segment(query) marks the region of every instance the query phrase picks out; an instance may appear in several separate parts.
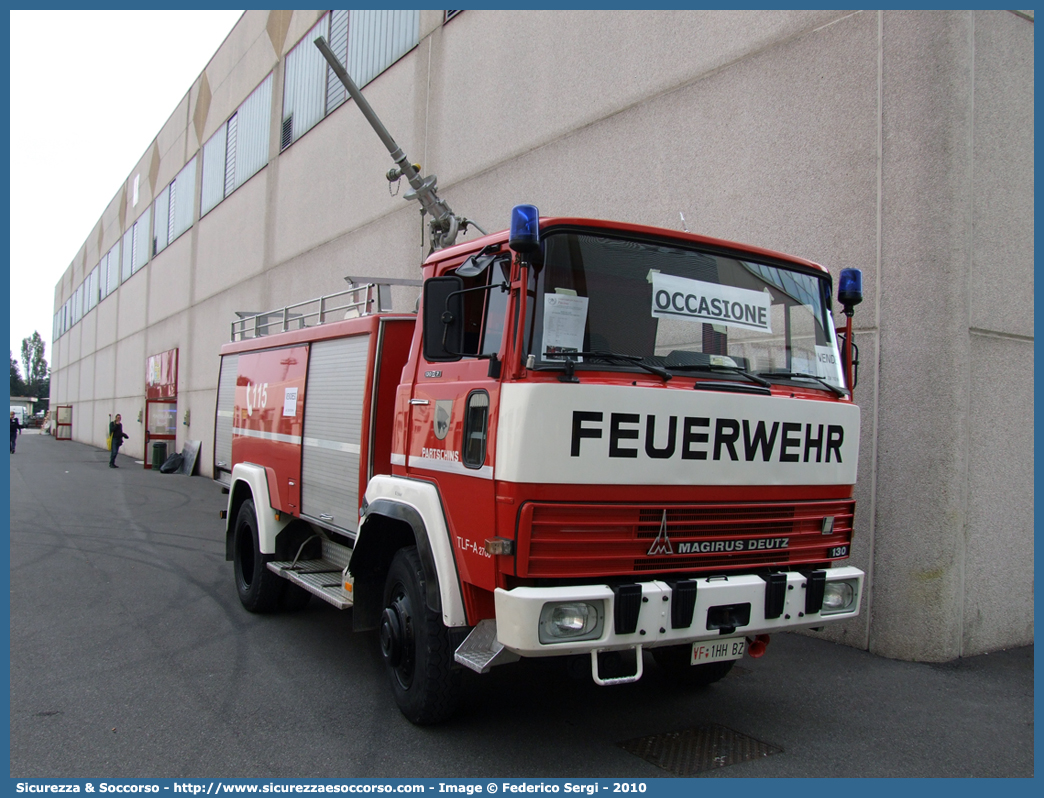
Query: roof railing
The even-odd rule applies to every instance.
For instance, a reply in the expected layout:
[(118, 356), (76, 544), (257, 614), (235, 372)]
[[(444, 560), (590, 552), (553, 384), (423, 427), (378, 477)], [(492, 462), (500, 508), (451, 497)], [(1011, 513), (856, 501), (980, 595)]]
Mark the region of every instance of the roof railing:
[(392, 310), (390, 286), (395, 285), (421, 286), (422, 281), (384, 278), (359, 278), (345, 277), (351, 286), (346, 290), (264, 312), (252, 312), (236, 311), (237, 319), (231, 323), (231, 341), (235, 342), (287, 331), (308, 328), (332, 322)]

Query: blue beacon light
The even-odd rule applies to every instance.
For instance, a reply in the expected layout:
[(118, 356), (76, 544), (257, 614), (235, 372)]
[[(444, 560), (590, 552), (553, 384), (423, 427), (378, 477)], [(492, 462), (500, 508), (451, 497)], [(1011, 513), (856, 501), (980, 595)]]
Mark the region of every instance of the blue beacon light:
[(845, 314), (851, 316), (853, 307), (861, 302), (863, 298), (862, 291), (862, 272), (858, 269), (843, 269), (840, 275), (838, 287), (838, 301), (843, 306)]
[(510, 228), (509, 247), (516, 252), (524, 254), (539, 250), (539, 211), (535, 206), (523, 204), (513, 207)]

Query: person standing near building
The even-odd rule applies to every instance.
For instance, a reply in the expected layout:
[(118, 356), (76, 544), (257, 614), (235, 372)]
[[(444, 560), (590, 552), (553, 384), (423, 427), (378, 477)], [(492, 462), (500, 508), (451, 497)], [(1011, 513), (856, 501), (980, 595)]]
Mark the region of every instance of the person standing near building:
[(111, 440), (109, 468), (118, 468), (115, 461), (118, 451), (124, 440), (130, 437), (122, 431), (121, 414), (116, 414), (115, 418), (110, 424), (110, 430)]
[(15, 454), (17, 437), (22, 427), (16, 414), (13, 410), (10, 416), (10, 452)]

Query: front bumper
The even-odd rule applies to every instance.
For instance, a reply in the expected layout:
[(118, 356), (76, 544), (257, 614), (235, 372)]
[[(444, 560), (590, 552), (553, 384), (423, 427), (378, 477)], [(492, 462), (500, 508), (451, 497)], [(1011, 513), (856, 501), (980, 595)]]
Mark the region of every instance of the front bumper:
[[(816, 627), (857, 616), (861, 605), (864, 575), (858, 568), (846, 566), (826, 569), (826, 582), (849, 581), (855, 583), (855, 598), (852, 606), (841, 613), (805, 612), (808, 579), (802, 573), (787, 573), (782, 611), (777, 618), (765, 618), (767, 583), (757, 575), (736, 575), (698, 579), (694, 613), (689, 627), (676, 629), (671, 627), (672, 588), (667, 582), (657, 580), (640, 583), (642, 596), (636, 629), (632, 633), (618, 634), (614, 627), (614, 591), (607, 585), (588, 585), (542, 588), (522, 587), (509, 590), (495, 589), (496, 639), (502, 647), (520, 656), (533, 657), (562, 656), (600, 651), (658, 647), (713, 640), (722, 636), (750, 636), (810, 627)], [(545, 604), (572, 601), (602, 602), (604, 617), (601, 633), (596, 639), (542, 643), (539, 634), (540, 614)], [(714, 607), (750, 604), (749, 622), (729, 631), (708, 627), (708, 616)]]

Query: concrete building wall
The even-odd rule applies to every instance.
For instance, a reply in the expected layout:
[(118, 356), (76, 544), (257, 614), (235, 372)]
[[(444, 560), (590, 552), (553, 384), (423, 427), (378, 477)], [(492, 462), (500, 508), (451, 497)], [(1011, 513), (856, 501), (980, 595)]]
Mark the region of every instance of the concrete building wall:
[[(492, 230), (504, 227), (516, 203), (532, 202), (545, 214), (609, 218), (691, 231), (798, 254), (839, 270), (862, 268), (866, 296), (855, 317), (862, 362), (856, 397), (863, 419), (853, 563), (868, 573), (862, 616), (822, 635), (895, 658), (941, 660), (1032, 641), (1033, 20), (1029, 12), (463, 12), (443, 26), (441, 11), (424, 11), (419, 45), (366, 86), (366, 96), (411, 159), (439, 177), (440, 194), (453, 208)], [(201, 469), (209, 475), (219, 350), (237, 311), (260, 311), (342, 289), (344, 275), (417, 276), (424, 249), (417, 207), (388, 194), (388, 153), (350, 100), (280, 153), (283, 58), (321, 16), (317, 11), (246, 12), (122, 186), (54, 292), (56, 309), (185, 164), (197, 157), (194, 225), (54, 344), (52, 401), (77, 405), (76, 439), (103, 446), (107, 414), (119, 409), (132, 436), (124, 452), (142, 456), (145, 360), (169, 348), (179, 349), (178, 441), (202, 440)], [(273, 94), (268, 164), (200, 219), (201, 147), (271, 71)], [(395, 289), (396, 308), (412, 310), (417, 291)]]
[(974, 15), (972, 41), (974, 48), (971, 237), (969, 324), (970, 347), (969, 458), (962, 622), (962, 648), (973, 652), (1005, 646), (1008, 639), (1033, 639), (1033, 325), (1033, 199), (1034, 147), (1033, 38), (1023, 19), (1004, 12), (979, 12)]

